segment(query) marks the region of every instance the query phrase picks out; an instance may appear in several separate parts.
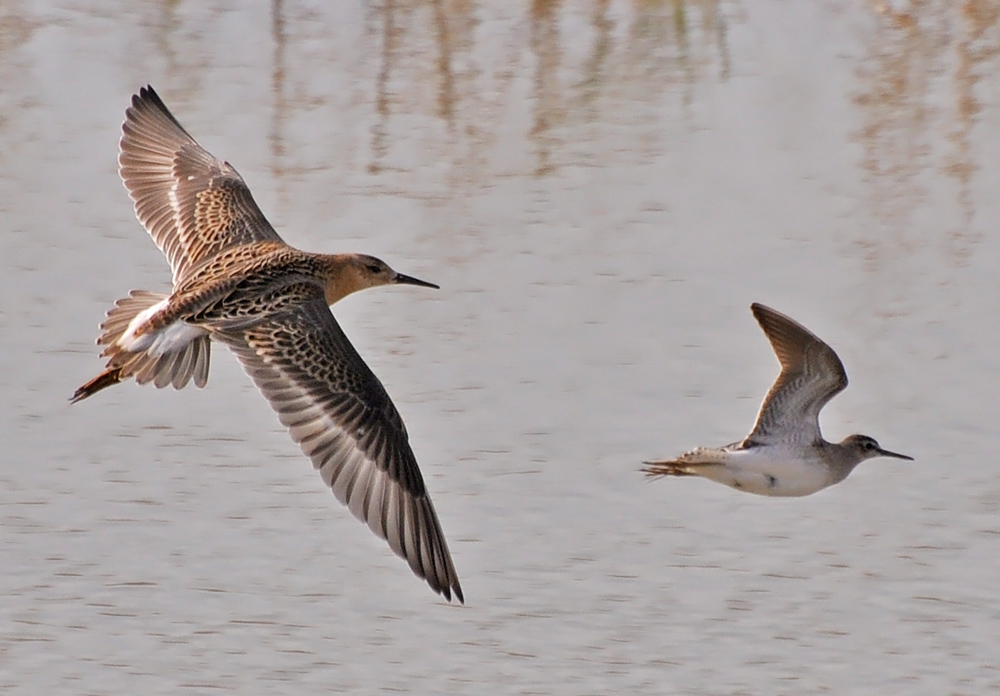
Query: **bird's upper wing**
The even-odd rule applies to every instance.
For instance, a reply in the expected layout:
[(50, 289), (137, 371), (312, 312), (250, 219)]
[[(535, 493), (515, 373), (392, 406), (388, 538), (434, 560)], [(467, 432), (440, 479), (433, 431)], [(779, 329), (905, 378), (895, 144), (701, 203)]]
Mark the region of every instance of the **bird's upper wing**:
[(842, 363), (832, 348), (791, 318), (765, 306), (755, 303), (750, 308), (771, 343), (781, 365), (781, 372), (762, 403), (754, 429), (744, 441), (743, 445), (766, 444), (780, 442), (810, 444), (821, 440), (818, 418), (821, 409), (837, 394), (846, 388), (848, 379)]
[(136, 215), (171, 264), (175, 286), (190, 268), (230, 246), (260, 241), (282, 241), (256, 205), (248, 188), (241, 177), (231, 165), (214, 157), (197, 143), (181, 126), (151, 87), (147, 86), (134, 95), (122, 127), (119, 161), (120, 176), (134, 203)]
[(441, 527), (409, 443), (405, 427), (383, 386), (354, 349), (320, 296), (287, 312), (273, 315), (251, 326), (237, 330), (224, 330), (215, 335), (232, 349), (305, 454), (309, 456), (338, 499), (396, 552), (408, 561), (412, 571), (449, 600), (453, 591), (459, 601), (465, 601)]

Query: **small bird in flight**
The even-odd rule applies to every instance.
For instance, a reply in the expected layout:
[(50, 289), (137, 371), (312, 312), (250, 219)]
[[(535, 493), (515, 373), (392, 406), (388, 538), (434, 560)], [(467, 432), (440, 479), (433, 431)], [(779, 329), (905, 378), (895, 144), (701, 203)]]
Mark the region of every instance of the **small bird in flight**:
[(818, 417), (821, 410), (834, 396), (846, 388), (848, 379), (840, 359), (828, 345), (791, 318), (761, 304), (753, 303), (751, 310), (771, 343), (781, 365), (781, 372), (762, 403), (754, 429), (743, 441), (720, 448), (697, 448), (672, 460), (646, 462), (644, 470), (647, 476), (700, 476), (747, 492), (768, 496), (806, 496), (844, 480), (860, 462), (879, 456), (913, 460), (908, 456), (882, 449), (876, 440), (866, 435), (850, 435), (838, 444), (825, 441), (820, 432)]

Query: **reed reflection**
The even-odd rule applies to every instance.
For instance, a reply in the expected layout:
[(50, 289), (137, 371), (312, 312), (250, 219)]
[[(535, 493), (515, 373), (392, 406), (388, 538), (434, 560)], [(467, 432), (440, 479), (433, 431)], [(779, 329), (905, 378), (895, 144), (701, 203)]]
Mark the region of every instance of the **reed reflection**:
[(272, 0), (271, 17), (271, 29), (273, 45), (273, 62), (271, 78), (271, 85), (274, 101), (269, 137), (272, 162), (272, 173), (277, 183), (279, 196), (283, 197), (284, 191), (285, 158), (286, 150), (283, 129), (289, 107), (285, 91), (286, 71), (287, 35), (284, 8), (284, 0)]
[(534, 173), (540, 177), (553, 171), (552, 150), (558, 149), (559, 141), (551, 130), (564, 120), (563, 92), (558, 76), (562, 54), (560, 40), (558, 11), (561, 4), (560, 0), (534, 0), (531, 7), (530, 36), (529, 44), (535, 59), (535, 68), (532, 82), (534, 110), (533, 120), (529, 135), (536, 151), (536, 164)]
[(386, 144), (390, 111), (389, 81), (393, 70), (393, 62), (396, 54), (395, 47), (397, 36), (395, 17), (396, 4), (394, 0), (385, 0), (380, 12), (382, 25), (381, 29), (382, 47), (380, 55), (380, 66), (376, 80), (375, 99), (375, 109), (377, 116), (371, 130), (371, 141), (372, 159), (368, 167), (369, 173), (375, 174), (380, 173), (387, 150)]
[[(545, 177), (566, 164), (586, 164), (595, 156), (610, 156), (598, 133), (580, 131), (581, 124), (636, 125), (655, 133), (657, 125), (635, 106), (668, 99), (689, 102), (698, 83), (727, 78), (729, 71), (723, 4), (712, 0), (692, 3), (675, 0), (634, 3), (596, 0), (588, 6), (569, 5), (557, 0), (533, 0), (525, 8), (461, 0), (386, 0), (372, 10), (379, 17), (370, 27), (377, 33), (379, 68), (375, 77), (374, 121), (371, 127), (370, 173), (385, 172), (396, 148), (412, 151), (415, 139), (428, 150), (426, 161), (449, 162), (448, 188), (489, 185), (498, 173), (489, 156), (498, 147), (510, 155), (524, 154), (532, 163), (527, 173)], [(440, 121), (438, 126), (413, 118), (428, 115)], [(510, 136), (513, 126), (521, 139)]]
[[(924, 232), (916, 222), (930, 203), (930, 181), (941, 176), (951, 177), (957, 185), (950, 217), (954, 222), (945, 235), (951, 259), (958, 265), (969, 255), (983, 231), (976, 229), (976, 207), (972, 183), (981, 168), (974, 147), (974, 132), (982, 107), (977, 94), (983, 93), (983, 80), (998, 75), (1000, 44), (1000, 10), (995, 3), (977, 0), (957, 4), (942, 0), (911, 3), (900, 11), (883, 4), (876, 5), (877, 20), (859, 76), (862, 87), (855, 101), (863, 119), (857, 137), (864, 150), (863, 163), (869, 208), (881, 231), (859, 239), (869, 269), (878, 270), (884, 258), (918, 246)], [(950, 190), (943, 186), (934, 186), (935, 190)]]

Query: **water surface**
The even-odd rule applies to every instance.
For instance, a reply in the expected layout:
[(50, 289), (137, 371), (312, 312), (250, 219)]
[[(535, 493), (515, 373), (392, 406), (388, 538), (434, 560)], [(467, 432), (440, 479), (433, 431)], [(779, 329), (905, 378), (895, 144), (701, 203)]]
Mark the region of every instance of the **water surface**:
[[(0, 10), (0, 382), (5, 401), (0, 462), (0, 690), (8, 694), (405, 692), (471, 694), (735, 693), (982, 694), (1000, 690), (1000, 520), (996, 271), (1000, 262), (1000, 14), (995, 3), (653, 2), (387, 2), (280, 3), (236, 10), (225, 3), (4, 3)], [(118, 128), (131, 93), (149, 81), (200, 143), (238, 168), (287, 242), (312, 251), (366, 251), (443, 289), (388, 288), (355, 295), (335, 307), (341, 324), (393, 397), (407, 425), (451, 546), (469, 604), (447, 606), (332, 498), (230, 355), (216, 350), (209, 389), (174, 392), (125, 385), (70, 408), (66, 397), (99, 370), (94, 328), (113, 301), (133, 288), (164, 290), (170, 280), (165, 261), (136, 222), (115, 170)], [(745, 435), (778, 365), (747, 307), (762, 301), (800, 320), (840, 352), (853, 384), (823, 412), (830, 440), (861, 430), (917, 461), (869, 461), (841, 485), (802, 500), (765, 500), (699, 480), (643, 481), (640, 461)]]

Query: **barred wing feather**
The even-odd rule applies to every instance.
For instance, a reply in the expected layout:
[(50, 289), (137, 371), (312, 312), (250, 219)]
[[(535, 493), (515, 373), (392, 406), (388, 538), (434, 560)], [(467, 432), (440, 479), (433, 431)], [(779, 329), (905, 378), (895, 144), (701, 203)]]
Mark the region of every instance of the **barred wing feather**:
[(436, 514), (409, 443), (404, 424), (383, 387), (347, 339), (321, 297), (240, 330), (223, 331), (215, 336), (231, 348), (303, 451), (311, 460), (340, 502), (344, 504), (377, 535), (386, 540), (394, 552), (407, 560), (413, 572), (450, 601), (452, 592), (460, 602), (465, 600)]
[(175, 285), (195, 266), (230, 246), (261, 241), (283, 241), (260, 211), (243, 179), (231, 165), (212, 156), (187, 133), (151, 87), (147, 86), (134, 95), (122, 127), (123, 133), (120, 143), (119, 168), (120, 176), (134, 203), (136, 215), (170, 263)]

